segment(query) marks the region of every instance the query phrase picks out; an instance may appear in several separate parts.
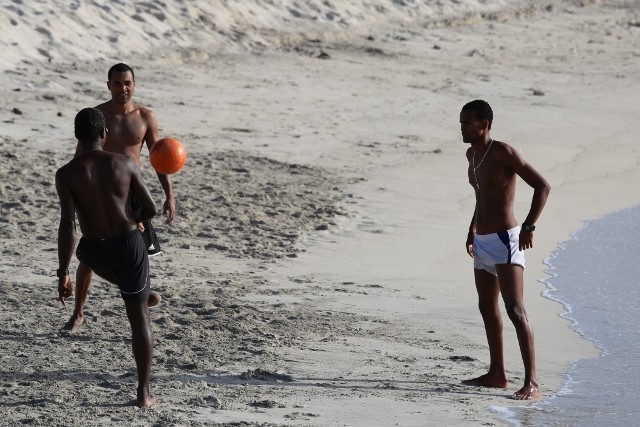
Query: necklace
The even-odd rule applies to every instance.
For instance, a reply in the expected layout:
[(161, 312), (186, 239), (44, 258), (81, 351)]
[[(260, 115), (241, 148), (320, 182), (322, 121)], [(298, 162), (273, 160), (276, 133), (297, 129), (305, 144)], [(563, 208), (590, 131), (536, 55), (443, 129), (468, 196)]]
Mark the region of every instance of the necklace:
[(480, 167), (484, 160), (492, 145), (494, 139), (490, 139), (489, 147), (488, 147), (480, 161), (476, 167), (475, 164), (475, 152), (473, 153), (472, 162), (472, 167), (476, 184), (477, 189), (479, 190), (480, 188), (478, 178), (477, 180), (476, 170)]

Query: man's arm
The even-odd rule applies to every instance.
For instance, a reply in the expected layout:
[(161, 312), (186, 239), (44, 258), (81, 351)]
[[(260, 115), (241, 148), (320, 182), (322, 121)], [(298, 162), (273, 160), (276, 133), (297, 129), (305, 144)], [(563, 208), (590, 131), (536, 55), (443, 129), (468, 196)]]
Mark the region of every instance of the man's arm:
[(131, 174), (131, 182), (130, 187), (137, 200), (141, 206), (141, 211), (140, 218), (134, 218), (137, 223), (149, 220), (155, 216), (157, 211), (155, 204), (151, 195), (143, 180), (140, 170), (132, 160), (128, 159), (128, 164)]
[(476, 215), (477, 205), (475, 210), (474, 208), (474, 214), (473, 214), (469, 228), (468, 234), (466, 242), (466, 249), (468, 254), (472, 257), (473, 257), (473, 253), (472, 251), (473, 247), (473, 243), (475, 235), (475, 231)]
[(169, 176), (156, 172), (159, 181), (164, 191), (165, 195), (165, 201), (163, 207), (163, 215), (166, 217), (165, 224), (170, 224), (174, 220), (176, 216), (176, 212), (175, 201), (172, 190), (172, 184)]
[[(546, 202), (551, 189), (549, 184), (539, 172), (538, 172), (529, 164), (514, 150), (510, 147), (507, 165), (513, 169), (515, 173), (523, 179), (528, 185), (534, 189), (531, 205), (529, 212), (523, 223), (523, 224), (534, 225), (541, 214)], [(520, 231), (520, 250), (524, 250), (533, 247), (533, 232)]]
[[(468, 234), (465, 246), (467, 252), (469, 256), (473, 257), (473, 243), (475, 236), (476, 228), (476, 224), (477, 202), (474, 208), (474, 212), (470, 223), (469, 228)], [(471, 158), (473, 155), (473, 150), (470, 146), (466, 151), (466, 157), (470, 168), (471, 162)]]
[[(162, 174), (156, 172), (159, 181), (165, 194), (165, 201), (163, 207), (163, 215), (167, 218), (164, 224), (169, 224), (175, 219), (176, 213), (175, 202), (172, 189), (172, 185), (170, 177), (168, 175)], [(158, 124), (154, 113), (150, 110), (145, 109), (143, 113), (144, 113), (147, 124), (147, 131), (145, 135), (145, 141), (148, 149), (150, 150), (153, 145), (158, 139)]]
[(73, 290), (73, 286), (70, 278), (68, 274), (68, 270), (75, 246), (75, 203), (68, 187), (64, 181), (63, 172), (57, 170), (55, 182), (60, 204), (60, 219), (58, 233), (58, 257), (59, 261), (58, 272), (58, 289), (60, 302), (65, 305), (64, 299), (72, 295)]

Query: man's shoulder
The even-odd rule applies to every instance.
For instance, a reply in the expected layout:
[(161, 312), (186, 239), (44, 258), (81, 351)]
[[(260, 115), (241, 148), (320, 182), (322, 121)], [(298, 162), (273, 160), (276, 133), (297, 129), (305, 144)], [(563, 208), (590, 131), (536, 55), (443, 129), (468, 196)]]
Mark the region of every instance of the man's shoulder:
[(133, 103), (131, 111), (127, 112), (126, 116), (127, 116), (136, 121), (140, 120), (145, 123), (145, 125), (149, 126), (153, 126), (156, 121), (155, 115), (152, 110), (142, 105), (137, 103)]
[(502, 152), (506, 154), (512, 154), (516, 152), (516, 150), (514, 147), (507, 143), (502, 141), (494, 140), (493, 142), (493, 146), (495, 150), (495, 151)]
[(470, 146), (466, 149), (465, 154), (468, 160), (470, 160), (472, 155), (472, 150), (474, 149)]
[(142, 105), (138, 104), (136, 104), (139, 112), (140, 112), (141, 116), (146, 120), (155, 119), (155, 115), (151, 109)]
[(75, 175), (76, 175), (78, 170), (84, 166), (82, 160), (77, 157), (75, 157), (69, 161), (57, 170), (55, 176), (57, 181), (73, 180)]
[(95, 106), (95, 108), (99, 110), (104, 113), (105, 113), (109, 112), (110, 108), (109, 109), (111, 101), (107, 101)]
[(118, 162), (127, 163), (132, 161), (130, 157), (125, 154), (108, 151), (104, 150), (103, 152), (107, 154), (111, 159)]
[(126, 170), (131, 170), (135, 165), (132, 159), (128, 156), (124, 154), (109, 151), (105, 150), (101, 150), (100, 152), (96, 154), (94, 158), (88, 159), (91, 163), (103, 165), (105, 167), (122, 172)]
[(139, 114), (143, 116), (153, 115), (153, 113), (151, 109), (139, 103), (132, 101), (130, 103), (130, 108), (127, 114), (134, 113), (135, 113)]
[(56, 179), (58, 179), (64, 177), (67, 172), (73, 167), (72, 163), (74, 159), (72, 159), (72, 160), (62, 166), (58, 168), (55, 174)]
[(504, 142), (500, 141), (494, 141), (494, 145), (495, 149), (494, 154), (494, 158), (513, 169), (523, 164), (524, 160), (521, 154), (512, 146)]
[(78, 156), (73, 159), (64, 166), (70, 168), (81, 167), (81, 165), (92, 164), (108, 161), (124, 162), (125, 163), (131, 161), (131, 160), (127, 155), (114, 152), (102, 149), (104, 150), (97, 150), (85, 153), (84, 155)]
[[(142, 105), (143, 104), (136, 103), (132, 101), (125, 114), (125, 115), (134, 114), (139, 114), (146, 118), (150, 116), (154, 116), (153, 111), (149, 108)], [(116, 112), (113, 107), (112, 101), (106, 101), (94, 107), (99, 110), (105, 114), (115, 114)]]

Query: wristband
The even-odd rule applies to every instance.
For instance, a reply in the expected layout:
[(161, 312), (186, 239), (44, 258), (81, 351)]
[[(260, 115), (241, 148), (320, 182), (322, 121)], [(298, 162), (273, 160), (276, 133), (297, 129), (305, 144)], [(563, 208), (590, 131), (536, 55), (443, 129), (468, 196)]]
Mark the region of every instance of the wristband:
[(68, 268), (66, 269), (57, 269), (56, 272), (56, 276), (59, 278), (63, 278), (69, 275), (69, 270)]
[(535, 231), (535, 225), (523, 223), (521, 229), (526, 232), (531, 232)]

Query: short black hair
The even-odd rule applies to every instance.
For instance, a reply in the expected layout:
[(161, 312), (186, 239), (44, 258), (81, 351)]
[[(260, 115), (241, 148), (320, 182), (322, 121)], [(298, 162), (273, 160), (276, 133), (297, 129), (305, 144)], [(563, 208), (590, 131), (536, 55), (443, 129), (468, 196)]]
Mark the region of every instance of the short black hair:
[(106, 124), (104, 116), (102, 112), (95, 108), (84, 108), (76, 115), (74, 123), (75, 132), (75, 136), (81, 143), (88, 142), (94, 142), (99, 139), (100, 135)]
[(108, 74), (108, 81), (111, 81), (112, 74), (115, 72), (121, 72), (119, 73), (130, 71), (132, 75), (133, 81), (135, 81), (135, 77), (133, 69), (128, 65), (123, 63), (119, 63), (114, 65), (109, 69)]
[(489, 129), (490, 131), (493, 119), (493, 112), (491, 107), (486, 101), (479, 99), (468, 102), (468, 103), (463, 106), (462, 111), (475, 111), (476, 117), (480, 120), (487, 120)]

